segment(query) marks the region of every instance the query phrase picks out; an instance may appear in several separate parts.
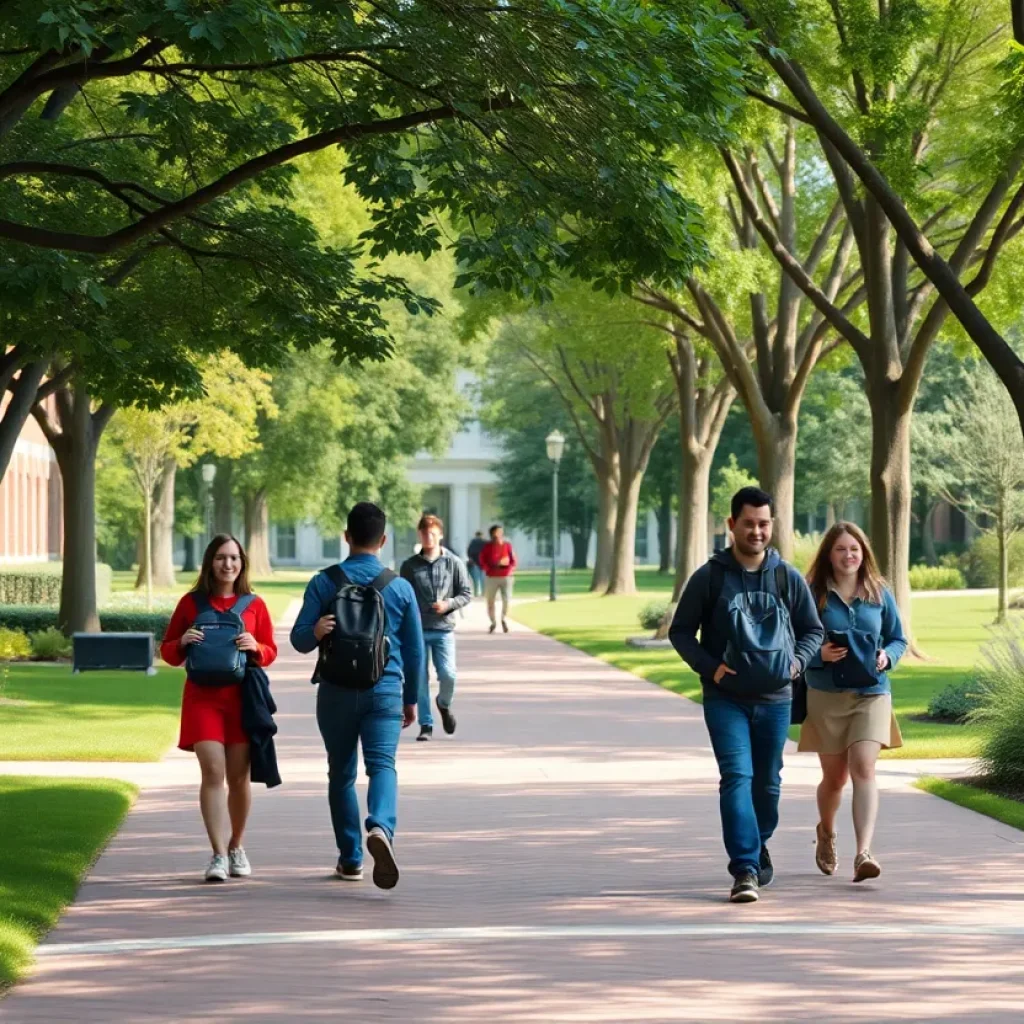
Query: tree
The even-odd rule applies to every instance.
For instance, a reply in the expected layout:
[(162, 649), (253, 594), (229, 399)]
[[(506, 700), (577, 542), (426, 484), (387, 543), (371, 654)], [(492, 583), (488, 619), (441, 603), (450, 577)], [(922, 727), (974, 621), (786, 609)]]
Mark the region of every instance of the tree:
[(673, 569), (672, 528), (678, 502), (681, 453), (679, 431), (667, 428), (661, 433), (654, 446), (641, 490), (640, 505), (641, 515), (653, 509), (658, 523), (659, 551), (659, 574), (667, 574)]
[(999, 554), (999, 589), (997, 624), (1006, 622), (1009, 581), (1009, 545), (1013, 536), (1024, 527), (1024, 447), (1015, 418), (1012, 399), (993, 371), (985, 365), (976, 365), (964, 371), (954, 396), (947, 397), (943, 414), (932, 414), (929, 424), (941, 465), (940, 492), (945, 499), (963, 510), (978, 529), (996, 534)]
[[(762, 239), (782, 267), (856, 353), (862, 365), (872, 414), (872, 538), (910, 634), (909, 547), (912, 494), (910, 479), (911, 415), (927, 356), (951, 310), (1000, 375), (1020, 412), (1024, 412), (1024, 365), (974, 301), (992, 280), (996, 265), (1022, 227), (1024, 148), (1019, 117), (1020, 53), (1002, 62), (1008, 30), (996, 5), (967, 0), (907, 1), (877, 5), (831, 0), (785, 9), (769, 1), (723, 0), (756, 33), (754, 51), (774, 77), (768, 90), (750, 90), (761, 102), (810, 127), (836, 185), (854, 238), (868, 317), (863, 327), (802, 273), (798, 260), (757, 208), (756, 196), (741, 186), (742, 175), (734, 165), (733, 177)], [(977, 116), (988, 105), (993, 116)]]
[(717, 482), (712, 492), (711, 510), (716, 519), (723, 523), (725, 535), (729, 535), (728, 521), (732, 516), (731, 502), (734, 495), (743, 488), (760, 486), (759, 480), (740, 466), (734, 454), (730, 453), (727, 464), (720, 468)]
[(507, 317), (499, 341), (508, 353), (515, 351), (555, 390), (571, 417), (575, 433), (593, 468), (598, 484), (597, 552), (591, 589), (611, 594), (635, 592), (634, 548), (640, 489), (653, 447), (676, 402), (663, 333), (638, 317), (637, 308), (625, 295), (612, 298), (568, 285), (550, 306)]
[[(543, 537), (551, 535), (552, 467), (546, 456), (545, 439), (554, 428), (570, 435), (574, 428), (562, 402), (529, 365), (505, 363), (498, 349), (481, 386), (481, 419), (489, 434), (500, 439), (503, 455), (495, 470), (498, 478), (498, 498), (503, 518), (510, 525)], [(596, 488), (592, 469), (582, 445), (569, 438), (559, 468), (559, 525), (571, 535), (573, 547), (572, 569), (586, 569), (597, 506)]]

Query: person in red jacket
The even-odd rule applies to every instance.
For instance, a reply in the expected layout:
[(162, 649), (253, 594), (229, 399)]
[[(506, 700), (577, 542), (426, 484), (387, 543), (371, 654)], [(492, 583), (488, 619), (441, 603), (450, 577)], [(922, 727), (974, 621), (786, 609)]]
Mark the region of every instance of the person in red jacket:
[(517, 565), (517, 560), (511, 544), (505, 540), (503, 529), (500, 525), (495, 525), (490, 528), (490, 542), (483, 547), (479, 555), (479, 565), (486, 575), (485, 594), (488, 613), (491, 623), (489, 632), (493, 634), (496, 629), (496, 598), (500, 593), (502, 601), (501, 623), (504, 633), (510, 631), (506, 620), (507, 610), (512, 598), (514, 571)]
[[(206, 881), (225, 881), (229, 875), (242, 878), (252, 873), (242, 842), (251, 804), (249, 739), (242, 726), (242, 684), (201, 686), (186, 678), (183, 692), (179, 744), (180, 749), (195, 752), (201, 769), (200, 810), (214, 852), (205, 874)], [(193, 626), (199, 612), (197, 597), (204, 598), (216, 611), (227, 611), (244, 595), (253, 594), (248, 575), (248, 559), (238, 539), (226, 534), (215, 536), (205, 551), (199, 577), (192, 590), (181, 598), (169, 624), (160, 651), (163, 660), (173, 666), (185, 665), (188, 646), (203, 642), (203, 632)], [(263, 600), (256, 596), (240, 615), (245, 629), (235, 640), (237, 647), (264, 669), (276, 659), (277, 651), (270, 615)]]

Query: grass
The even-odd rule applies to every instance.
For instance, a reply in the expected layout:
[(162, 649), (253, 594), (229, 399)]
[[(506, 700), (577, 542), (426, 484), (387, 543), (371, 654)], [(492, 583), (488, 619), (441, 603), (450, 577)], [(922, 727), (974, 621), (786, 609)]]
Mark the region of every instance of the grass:
[(183, 676), (180, 669), (160, 668), (155, 676), (124, 672), (88, 672), (75, 676), (68, 665), (34, 664), (13, 664), (9, 669), (0, 709), (0, 758), (5, 760), (158, 761), (174, 739), (177, 727)]
[[(893, 678), (894, 706), (904, 734), (904, 748), (882, 754), (886, 757), (909, 758), (974, 757), (979, 751), (981, 727), (915, 720), (926, 713), (931, 696), (950, 683), (962, 679), (979, 660), (980, 647), (988, 637), (995, 613), (995, 596), (915, 597), (913, 607), (915, 636), (929, 660), (903, 663)], [(514, 616), (518, 621), (607, 662), (689, 698), (700, 701), (700, 682), (671, 649), (641, 650), (625, 647), (625, 637), (644, 634), (637, 621), (638, 610), (651, 599), (670, 597), (667, 579), (653, 571), (640, 571), (637, 583), (648, 592), (628, 597), (596, 597), (566, 590), (568, 597), (558, 602), (540, 601), (515, 606)], [(518, 587), (517, 596), (524, 596), (522, 587)]]
[(0, 990), (11, 984), (29, 967), (36, 942), (53, 926), (64, 907), (73, 899), (83, 876), (117, 828), (134, 800), (135, 786), (114, 780), (87, 780), (0, 776), (0, 820), (4, 825), (0, 840)]
[[(549, 594), (550, 580), (550, 570), (517, 570), (515, 574), (515, 596), (519, 598), (547, 598)], [(559, 596), (580, 596), (588, 594), (592, 574), (591, 570), (559, 570), (557, 578)], [(671, 577), (659, 574), (655, 567), (643, 566), (636, 570), (637, 589), (642, 593), (650, 592), (653, 597), (671, 589)]]
[(932, 777), (925, 777), (916, 782), (917, 787), (927, 792), (969, 809), (985, 815), (1018, 829), (1024, 830), (1024, 803), (988, 792), (975, 786)]

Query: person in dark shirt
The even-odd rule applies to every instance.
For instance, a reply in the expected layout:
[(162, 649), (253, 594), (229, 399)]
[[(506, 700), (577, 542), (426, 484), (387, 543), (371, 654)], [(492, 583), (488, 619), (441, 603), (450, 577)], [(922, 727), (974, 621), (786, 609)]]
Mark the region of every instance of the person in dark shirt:
[(473, 596), (481, 596), (484, 592), (484, 582), (485, 578), (483, 570), (480, 564), (480, 555), (487, 543), (483, 536), (482, 531), (477, 531), (473, 539), (468, 546), (466, 560), (473, 586)]

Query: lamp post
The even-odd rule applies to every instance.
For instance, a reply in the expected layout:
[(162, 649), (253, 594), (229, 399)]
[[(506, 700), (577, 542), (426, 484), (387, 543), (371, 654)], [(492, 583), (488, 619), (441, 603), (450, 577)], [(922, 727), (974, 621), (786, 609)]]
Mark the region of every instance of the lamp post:
[(546, 451), (553, 468), (552, 485), (552, 515), (550, 601), (557, 601), (557, 590), (556, 573), (559, 531), (558, 530), (558, 475), (559, 467), (566, 441), (564, 436), (559, 430), (554, 430), (546, 437)]
[(207, 543), (213, 536), (213, 499), (212, 488), (217, 472), (217, 465), (211, 461), (201, 465), (201, 474), (205, 489), (205, 502)]

